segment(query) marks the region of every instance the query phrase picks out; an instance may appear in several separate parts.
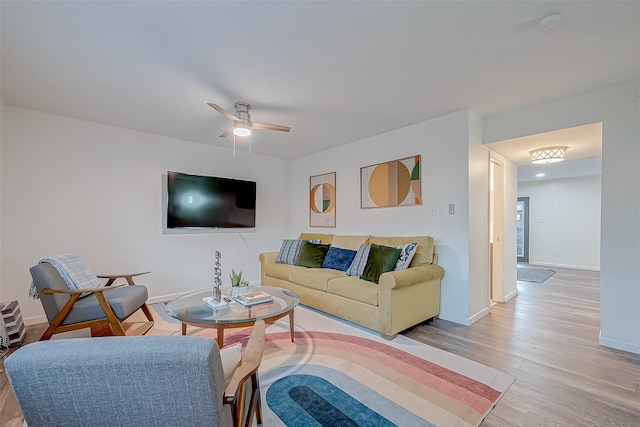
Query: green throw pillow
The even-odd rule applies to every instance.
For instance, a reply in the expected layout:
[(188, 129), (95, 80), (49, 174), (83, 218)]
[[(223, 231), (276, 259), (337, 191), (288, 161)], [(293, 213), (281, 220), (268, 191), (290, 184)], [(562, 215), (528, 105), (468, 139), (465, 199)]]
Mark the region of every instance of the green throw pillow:
[(360, 278), (371, 282), (378, 283), (380, 275), (393, 269), (401, 253), (400, 249), (387, 246), (372, 244), (370, 249), (369, 256), (362, 275)]
[(299, 256), (295, 263), (296, 266), (300, 266), (314, 268), (321, 268), (326, 255), (331, 245), (317, 244), (311, 243), (307, 241), (304, 241), (300, 250)]

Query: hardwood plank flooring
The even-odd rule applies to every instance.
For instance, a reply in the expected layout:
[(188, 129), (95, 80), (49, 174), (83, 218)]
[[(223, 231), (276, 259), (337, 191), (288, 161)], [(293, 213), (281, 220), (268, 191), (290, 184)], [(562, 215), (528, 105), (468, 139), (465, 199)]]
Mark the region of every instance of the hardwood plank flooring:
[(491, 309), (491, 313), (469, 327), (459, 325), (439, 319), (419, 325), (404, 333), (410, 338), (495, 368), (516, 377), (515, 382), (484, 421), (482, 427), (505, 426), (532, 426), (603, 427), (640, 426), (640, 355), (599, 346), (598, 339), (600, 326), (599, 315), (599, 272), (554, 268), (556, 274), (543, 283), (518, 282), (518, 296), (505, 304), (495, 304)]
[[(505, 304), (496, 304), (491, 309), (491, 313), (469, 327), (438, 319), (417, 326), (405, 332), (408, 337), (493, 367), (516, 377), (515, 382), (484, 421), (482, 427), (546, 426), (581, 427), (640, 427), (640, 355), (606, 348), (598, 344), (599, 327), (599, 272), (554, 268), (558, 272), (543, 283), (518, 282), (519, 295)], [(17, 427), (22, 425), (22, 417), (1, 365), (0, 365), (0, 426)], [(36, 341), (42, 332), (42, 325), (28, 326), (26, 342)]]

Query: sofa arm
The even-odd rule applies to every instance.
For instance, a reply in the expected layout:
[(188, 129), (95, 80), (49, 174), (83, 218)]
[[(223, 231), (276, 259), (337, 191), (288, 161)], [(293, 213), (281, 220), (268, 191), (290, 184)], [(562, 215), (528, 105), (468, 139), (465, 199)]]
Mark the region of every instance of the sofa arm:
[(276, 263), (277, 257), (279, 252), (267, 252), (259, 254), (261, 281), (262, 285), (267, 283), (266, 278), (266, 271), (265, 267)]
[(388, 272), (382, 274), (379, 279), (379, 285), (389, 290), (413, 285), (419, 283), (430, 281), (436, 279), (440, 279), (444, 276), (444, 272), (443, 268), (435, 264), (428, 265), (413, 267), (407, 269)]
[(269, 252), (261, 253), (259, 256), (260, 263), (264, 265), (271, 264), (275, 264), (279, 252), (275, 251), (276, 252)]

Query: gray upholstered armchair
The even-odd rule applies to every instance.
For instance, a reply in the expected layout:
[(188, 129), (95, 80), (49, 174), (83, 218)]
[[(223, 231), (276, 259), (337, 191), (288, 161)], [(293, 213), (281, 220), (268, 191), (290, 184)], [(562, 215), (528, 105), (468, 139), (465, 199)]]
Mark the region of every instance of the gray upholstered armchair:
[[(41, 340), (48, 340), (55, 333), (63, 332), (90, 327), (100, 322), (108, 321), (110, 325), (114, 335), (126, 335), (120, 322), (130, 316), (140, 308), (148, 320), (131, 333), (131, 335), (141, 335), (148, 331), (155, 323), (150, 310), (146, 304), (148, 294), (146, 286), (134, 284), (133, 277), (147, 273), (137, 273), (117, 275), (105, 275), (96, 277), (109, 279), (104, 287), (89, 288), (70, 290), (60, 273), (52, 264), (44, 262), (30, 268), (34, 286), (49, 322), (49, 326), (42, 335)], [(118, 278), (124, 278), (129, 285), (110, 285)], [(97, 278), (93, 276), (96, 282)]]
[(7, 376), (29, 427), (80, 427), (147, 426), (151, 427), (198, 426), (248, 426), (252, 424), (254, 413), (261, 425), (260, 398), (257, 371), (261, 361), (265, 337), (265, 323), (261, 320), (256, 322), (239, 364), (226, 385), (220, 352), (214, 339), (189, 336), (152, 336), (85, 338), (42, 341), (23, 346), (5, 360)]

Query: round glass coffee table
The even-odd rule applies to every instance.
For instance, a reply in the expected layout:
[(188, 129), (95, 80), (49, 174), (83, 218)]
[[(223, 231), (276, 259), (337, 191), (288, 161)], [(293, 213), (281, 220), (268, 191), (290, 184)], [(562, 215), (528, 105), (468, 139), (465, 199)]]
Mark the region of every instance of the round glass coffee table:
[(203, 299), (212, 296), (212, 289), (193, 292), (181, 296), (167, 303), (165, 308), (168, 315), (182, 322), (182, 335), (186, 335), (187, 325), (217, 329), (217, 341), (220, 348), (224, 346), (224, 329), (252, 326), (258, 320), (263, 320), (268, 323), (289, 315), (291, 340), (294, 341), (294, 309), (299, 303), (299, 297), (296, 293), (282, 288), (267, 286), (251, 286), (251, 292), (262, 291), (272, 296), (272, 301), (258, 304), (247, 307), (235, 301), (230, 295), (231, 288), (222, 288), (223, 297), (228, 301), (226, 305), (214, 308)]

